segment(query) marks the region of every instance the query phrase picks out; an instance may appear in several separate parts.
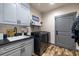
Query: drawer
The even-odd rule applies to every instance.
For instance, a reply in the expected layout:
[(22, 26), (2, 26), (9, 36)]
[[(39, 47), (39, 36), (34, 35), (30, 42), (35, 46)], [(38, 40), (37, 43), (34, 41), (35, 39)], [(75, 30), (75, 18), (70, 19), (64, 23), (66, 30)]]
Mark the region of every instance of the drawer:
[(1, 55), (2, 56), (20, 56), (21, 50), (21, 48), (19, 48), (14, 50), (13, 50)]
[(18, 42), (16, 43), (17, 42), (9, 44), (3, 46), (3, 47), (0, 48), (0, 54), (2, 54), (14, 49), (21, 47), (23, 44), (24, 46), (24, 42)]

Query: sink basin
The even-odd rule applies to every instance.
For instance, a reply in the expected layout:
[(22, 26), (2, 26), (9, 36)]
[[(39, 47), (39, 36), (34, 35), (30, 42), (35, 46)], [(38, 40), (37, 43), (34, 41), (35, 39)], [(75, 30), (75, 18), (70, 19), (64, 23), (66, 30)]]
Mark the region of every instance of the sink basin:
[(31, 36), (16, 36), (14, 37), (10, 37), (6, 38), (10, 41), (14, 41), (19, 40), (26, 38), (29, 38)]

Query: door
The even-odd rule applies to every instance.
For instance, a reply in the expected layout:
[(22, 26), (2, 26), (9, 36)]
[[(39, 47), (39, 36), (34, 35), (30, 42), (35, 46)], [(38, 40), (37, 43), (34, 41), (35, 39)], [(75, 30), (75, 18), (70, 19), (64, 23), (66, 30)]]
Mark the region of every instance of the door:
[(4, 15), (4, 23), (11, 24), (16, 24), (16, 4), (14, 3), (7, 3), (3, 4), (4, 11), (3, 9), (4, 13), (3, 11)]
[(76, 45), (75, 47), (75, 40), (71, 38), (72, 36), (72, 32), (71, 31), (72, 25), (74, 21), (76, 16), (76, 12), (72, 12), (74, 13), (65, 14), (67, 15), (57, 16), (55, 19), (55, 27), (56, 33), (55, 31), (56, 35), (55, 45), (56, 43), (56, 45), (64, 47), (64, 48), (75, 49)]

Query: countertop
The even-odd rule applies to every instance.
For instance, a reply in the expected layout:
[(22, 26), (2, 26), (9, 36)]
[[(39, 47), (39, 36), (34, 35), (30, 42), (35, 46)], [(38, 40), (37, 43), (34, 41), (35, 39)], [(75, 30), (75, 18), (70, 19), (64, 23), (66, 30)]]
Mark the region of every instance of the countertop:
[(15, 36), (13, 37), (8, 37), (7, 39), (1, 40), (0, 41), (0, 46), (7, 44), (14, 42), (25, 40), (27, 40), (34, 37), (30, 36)]

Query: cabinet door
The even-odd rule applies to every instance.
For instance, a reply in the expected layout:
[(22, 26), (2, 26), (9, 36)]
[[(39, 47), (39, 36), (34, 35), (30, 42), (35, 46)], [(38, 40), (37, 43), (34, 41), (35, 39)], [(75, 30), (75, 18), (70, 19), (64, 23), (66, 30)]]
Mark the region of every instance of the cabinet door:
[(3, 3), (4, 13), (4, 22), (8, 24), (16, 24), (17, 20), (16, 19), (16, 4), (10, 3), (5, 3), (4, 5)]
[(30, 7), (28, 3), (21, 3), (22, 6), (24, 6), (25, 14), (26, 12), (25, 17), (26, 17), (25, 20), (26, 22), (23, 21), (24, 24), (25, 22), (26, 26), (30, 26)]
[(18, 23), (22, 24), (20, 25), (24, 25), (28, 26), (29, 24), (27, 11), (28, 10), (25, 6), (21, 4), (17, 4), (17, 10), (16, 8), (17, 12), (17, 21), (20, 21)]
[(3, 20), (3, 5), (4, 4), (0, 3), (0, 24)]
[(27, 19), (26, 24), (28, 26), (30, 26), (30, 9), (28, 8), (26, 8), (26, 17), (27, 15), (26, 21)]
[(17, 4), (17, 10), (16, 8), (17, 12), (17, 20), (19, 20), (21, 25), (25, 25), (26, 23), (26, 14), (25, 7), (20, 4)]
[(21, 56), (25, 56), (26, 55), (25, 50), (25, 46), (21, 48), (21, 54), (20, 52)]
[(31, 56), (33, 52), (33, 46), (31, 45), (28, 45), (24, 46), (21, 50), (21, 56)]
[(33, 50), (33, 45), (29, 45), (25, 47), (25, 56), (32, 56)]

